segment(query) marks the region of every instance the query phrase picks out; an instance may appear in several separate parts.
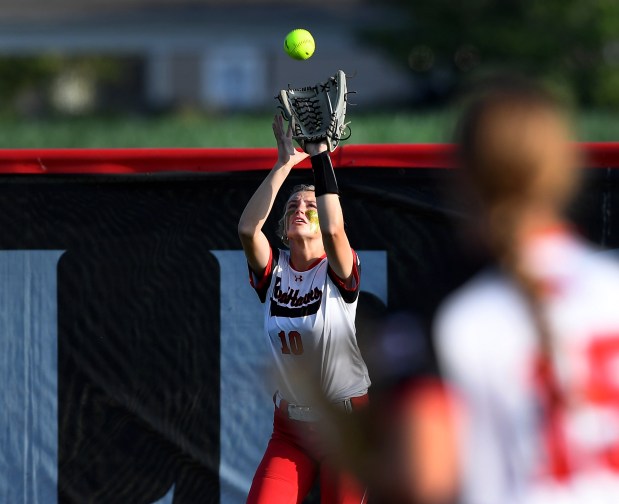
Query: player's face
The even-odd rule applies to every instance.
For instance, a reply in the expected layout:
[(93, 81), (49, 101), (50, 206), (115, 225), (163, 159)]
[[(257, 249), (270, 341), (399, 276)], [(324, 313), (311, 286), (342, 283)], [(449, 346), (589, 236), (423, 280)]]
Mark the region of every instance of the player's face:
[(288, 201), (286, 207), (286, 226), (288, 239), (299, 237), (310, 237), (319, 234), (319, 225), (316, 199), (314, 191), (302, 191), (293, 195)]

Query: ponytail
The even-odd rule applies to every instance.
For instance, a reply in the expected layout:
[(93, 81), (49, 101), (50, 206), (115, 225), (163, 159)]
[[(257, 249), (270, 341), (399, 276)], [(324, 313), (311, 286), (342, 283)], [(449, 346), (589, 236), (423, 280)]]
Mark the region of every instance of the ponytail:
[[(499, 265), (511, 279), (525, 301), (536, 332), (540, 357), (537, 373), (543, 387), (541, 399), (547, 425), (551, 430), (549, 452), (553, 460), (553, 470), (556, 476), (564, 476), (568, 471), (567, 457), (560, 431), (551, 428), (565, 401), (553, 366), (554, 344), (552, 332), (544, 306), (544, 286), (526, 267), (520, 254), (519, 234), (523, 212), (542, 205), (559, 215), (576, 186), (577, 177), (576, 162), (567, 156), (553, 156), (553, 149), (567, 148), (567, 133), (559, 104), (549, 94), (525, 81), (511, 80), (489, 90), (472, 101), (462, 116), (456, 131), (461, 167), (466, 178), (487, 215), (489, 245)], [(573, 166), (566, 163), (566, 159), (574, 161)]]

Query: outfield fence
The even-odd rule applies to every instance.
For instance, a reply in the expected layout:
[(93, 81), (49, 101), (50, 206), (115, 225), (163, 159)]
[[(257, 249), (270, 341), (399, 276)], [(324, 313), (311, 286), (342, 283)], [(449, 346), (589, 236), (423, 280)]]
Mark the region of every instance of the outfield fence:
[[(47, 150), (0, 150), (0, 378), (3, 388), (0, 412), (0, 503), (242, 503), (271, 431), (272, 410), (268, 347), (262, 333), (262, 308), (248, 281), (246, 265), (236, 231), (242, 209), (277, 157), (274, 149), (55, 149)], [(361, 258), (362, 272), (359, 318), (363, 318), (370, 303), (381, 303), (394, 311), (407, 310), (428, 324), (439, 301), (485, 263), (485, 258), (459, 239), (471, 219), (467, 207), (445, 194), (458, 195), (451, 145), (346, 145), (333, 154), (349, 239)], [(603, 250), (619, 249), (619, 143), (584, 144), (588, 159), (584, 186), (571, 211), (576, 228)], [(284, 190), (311, 178), (308, 161), (292, 172)], [(264, 231), (277, 244), (276, 222), (284, 207), (278, 201)], [(433, 373), (431, 353), (410, 369), (410, 373)], [(359, 339), (371, 337), (358, 320)]]

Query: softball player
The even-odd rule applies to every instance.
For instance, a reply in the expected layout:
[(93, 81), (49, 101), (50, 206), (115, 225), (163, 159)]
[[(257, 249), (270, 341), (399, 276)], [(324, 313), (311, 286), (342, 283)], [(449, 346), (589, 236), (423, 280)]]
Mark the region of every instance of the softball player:
[(561, 213), (577, 186), (580, 161), (562, 111), (552, 99), (533, 86), (513, 83), (488, 92), (472, 102), (460, 125), (460, 150), (463, 173), (481, 211), (485, 234), (498, 262), (497, 267), (479, 274), (446, 301), (436, 318), (436, 344), (442, 367), (463, 412), (457, 425), (462, 502), (466, 504), (577, 504), (619, 503), (619, 267), (582, 240), (565, 223)]
[[(293, 146), (291, 129), (284, 130), (282, 117), (277, 116), (273, 124), (278, 150), (278, 161), (248, 203), (240, 219), (238, 231), (249, 265), (251, 283), (265, 307), (265, 330), (272, 352), (278, 388), (274, 396), (275, 409), (273, 433), (253, 480), (247, 503), (300, 503), (309, 491), (316, 477), (320, 478), (322, 503), (360, 503), (364, 501), (364, 491), (351, 477), (336, 468), (321, 431), (321, 413), (312, 399), (318, 390), (334, 407), (351, 412), (365, 403), (370, 382), (365, 364), (357, 346), (354, 323), (359, 289), (359, 260), (349, 244), (344, 228), (337, 185), (326, 144), (306, 144), (307, 153), (296, 151)], [(278, 249), (270, 244), (261, 229), (270, 212), (276, 196), (291, 169), (309, 155), (314, 172), (315, 186), (297, 187), (287, 201), (284, 215), (280, 221), (280, 236), (290, 250)]]

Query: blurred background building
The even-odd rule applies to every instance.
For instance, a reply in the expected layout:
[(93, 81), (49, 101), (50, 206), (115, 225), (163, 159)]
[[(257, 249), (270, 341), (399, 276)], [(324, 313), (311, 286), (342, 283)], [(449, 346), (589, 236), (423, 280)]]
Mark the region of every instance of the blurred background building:
[[(272, 108), (276, 91), (288, 85), (306, 85), (322, 79), (342, 68), (351, 79), (350, 88), (356, 90), (363, 105), (372, 107), (401, 102), (410, 98), (413, 90), (409, 73), (385, 56), (380, 48), (363, 42), (362, 32), (376, 26), (394, 27), (401, 23), (396, 10), (355, 0), (333, 3), (305, 1), (302, 8), (298, 2), (267, 3), (251, 0), (230, 2), (214, 1), (192, 2), (183, 0), (161, 1), (115, 0), (105, 2), (76, 0), (24, 0), (18, 5), (0, 7), (0, 56), (5, 58), (3, 78), (14, 79), (15, 88), (4, 97), (15, 95), (15, 103), (23, 113), (33, 112), (49, 106), (57, 110), (76, 113), (118, 108), (140, 111), (164, 111), (192, 108), (203, 110), (251, 110)], [(305, 63), (293, 60), (282, 50), (285, 34), (298, 26), (311, 30), (317, 43), (315, 55)], [(14, 73), (25, 71), (31, 74), (28, 82)]]
[[(543, 77), (569, 99), (586, 106), (619, 109), (619, 3), (603, 0), (521, 1), (517, 2), (429, 0), (305, 0), (301, 2), (278, 0), (16, 0), (0, 3), (0, 112), (12, 111), (25, 116), (58, 112), (73, 114), (112, 112), (164, 112), (181, 110), (212, 111), (251, 111), (272, 109), (274, 94), (285, 85), (308, 85), (342, 68), (351, 79), (350, 88), (358, 92), (355, 100), (366, 110), (390, 106), (401, 107), (442, 105), (456, 90), (471, 80), (496, 69), (514, 69)], [(316, 54), (304, 63), (292, 60), (282, 51), (285, 34), (298, 26), (311, 30), (317, 42)]]

